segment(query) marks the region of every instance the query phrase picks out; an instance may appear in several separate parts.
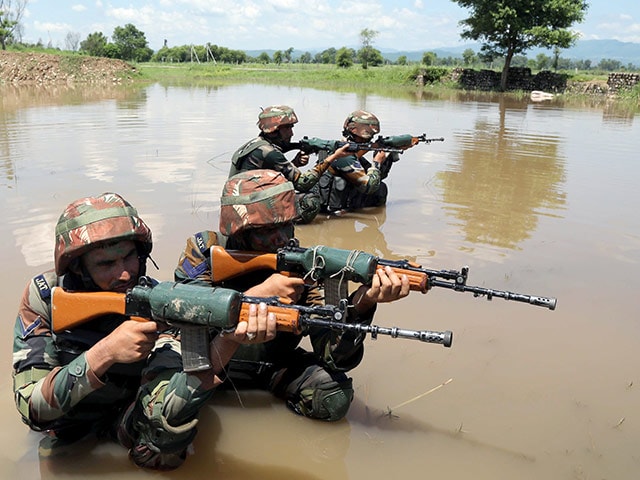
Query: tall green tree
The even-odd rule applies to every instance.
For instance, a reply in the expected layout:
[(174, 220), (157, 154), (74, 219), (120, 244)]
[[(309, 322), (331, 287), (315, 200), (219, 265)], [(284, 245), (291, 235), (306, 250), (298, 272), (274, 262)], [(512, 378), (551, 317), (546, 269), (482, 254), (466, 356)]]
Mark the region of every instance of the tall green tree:
[(338, 49), (336, 53), (336, 66), (344, 68), (348, 68), (352, 66), (354, 62), (355, 53), (353, 49), (345, 47), (341, 47), (343, 48)]
[(0, 0), (0, 43), (2, 50), (6, 50), (6, 43), (13, 38), (15, 32), (19, 30), (21, 20), (24, 14), (25, 9), (27, 5), (27, 0)]
[(506, 90), (508, 71), (514, 55), (525, 52), (533, 47), (554, 48), (552, 47), (567, 48), (573, 45), (579, 35), (569, 30), (572, 25), (583, 21), (588, 5), (584, 0), (454, 0), (457, 4), (470, 10), (470, 17), (460, 22), (463, 27), (462, 38), (480, 41), (482, 52), (486, 58), (504, 57), (504, 63), (501, 76), (501, 89)]
[(127, 24), (123, 27), (115, 27), (112, 38), (113, 42), (116, 46), (122, 60), (148, 61), (154, 53), (148, 46), (144, 32), (140, 31), (132, 24)]
[(371, 29), (366, 28), (360, 31), (361, 48), (358, 52), (358, 57), (362, 63), (362, 68), (367, 70), (369, 62), (376, 56), (373, 47), (373, 41), (379, 32)]

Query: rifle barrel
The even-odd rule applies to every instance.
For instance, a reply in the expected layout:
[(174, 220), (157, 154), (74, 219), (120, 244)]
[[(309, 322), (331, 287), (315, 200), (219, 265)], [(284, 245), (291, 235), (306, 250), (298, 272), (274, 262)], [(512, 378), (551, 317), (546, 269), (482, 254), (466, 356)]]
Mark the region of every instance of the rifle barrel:
[(429, 280), (430, 286), (434, 286), (441, 287), (463, 292), (472, 292), (475, 297), (486, 296), (487, 300), (492, 300), (493, 297), (498, 297), (510, 300), (526, 303), (536, 306), (540, 306), (555, 310), (557, 302), (557, 298), (549, 297), (534, 296), (480, 287), (454, 283), (431, 278)]
[(306, 318), (302, 321), (308, 325), (321, 327), (344, 331), (352, 331), (358, 333), (369, 333), (372, 339), (376, 339), (378, 335), (387, 335), (393, 338), (415, 339), (427, 343), (441, 344), (445, 347), (451, 347), (453, 339), (453, 332), (449, 331), (442, 332), (423, 330), (411, 330), (394, 327), (386, 327), (374, 325), (345, 323), (317, 318)]

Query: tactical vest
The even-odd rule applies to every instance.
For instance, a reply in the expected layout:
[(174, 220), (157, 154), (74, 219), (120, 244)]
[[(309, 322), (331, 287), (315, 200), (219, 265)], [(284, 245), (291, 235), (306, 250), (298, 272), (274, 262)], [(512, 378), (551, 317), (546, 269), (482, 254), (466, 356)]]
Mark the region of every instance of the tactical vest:
[(256, 137), (243, 145), (233, 154), (230, 167), (229, 177), (248, 169), (244, 167), (244, 160), (254, 151), (264, 146), (271, 145), (268, 141), (261, 137)]

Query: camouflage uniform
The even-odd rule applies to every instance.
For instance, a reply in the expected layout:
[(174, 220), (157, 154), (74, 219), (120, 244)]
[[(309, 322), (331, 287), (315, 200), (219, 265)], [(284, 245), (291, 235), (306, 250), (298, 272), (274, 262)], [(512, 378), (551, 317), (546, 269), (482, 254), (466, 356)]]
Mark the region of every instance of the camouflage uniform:
[[(388, 187), (382, 180), (386, 178), (392, 165), (398, 158), (397, 153), (393, 153), (380, 167), (374, 162), (370, 162), (362, 156), (352, 155), (337, 159), (333, 162), (328, 170), (324, 173), (319, 181), (319, 188), (322, 202), (321, 211), (328, 213), (355, 210), (367, 207), (383, 206), (386, 202)], [(354, 134), (368, 142), (380, 131), (380, 124), (376, 116), (366, 111), (358, 110), (350, 114), (345, 121), (343, 127), (343, 135), (347, 141), (357, 141), (353, 138)]]
[[(348, 332), (342, 334), (326, 329), (316, 328), (308, 332), (313, 350), (309, 352), (300, 347), (302, 336), (280, 331), (274, 340), (256, 345), (241, 345), (227, 368), (228, 384), (238, 388), (257, 388), (267, 390), (287, 402), (287, 406), (300, 415), (328, 421), (337, 421), (345, 416), (353, 397), (352, 380), (344, 373), (358, 366), (363, 357), (364, 351), (362, 335)], [(220, 232), (203, 231), (189, 238), (175, 271), (175, 280), (211, 284), (212, 267), (210, 249), (214, 244), (233, 249), (272, 252), (293, 236), (292, 221), (296, 216), (292, 185), (280, 174), (267, 170), (239, 173), (226, 182), (221, 201)], [(263, 282), (273, 271), (250, 273), (216, 285), (243, 291)], [(312, 305), (323, 301), (321, 293), (317, 288), (308, 288), (297, 304)], [(350, 308), (347, 321), (367, 324), (372, 321), (375, 309), (360, 317)], [(273, 210), (272, 205), (281, 205), (278, 210)]]
[(148, 360), (130, 364), (115, 364), (99, 379), (86, 363), (85, 352), (121, 324), (127, 318), (120, 315), (109, 315), (95, 319), (68, 331), (53, 333), (51, 321), (51, 289), (58, 286), (71, 290), (93, 291), (97, 289), (91, 280), (70, 270), (69, 265), (98, 243), (108, 241), (135, 240), (138, 251), (141, 275), (152, 247), (151, 233), (134, 208), (118, 195), (107, 193), (100, 196), (81, 199), (68, 206), (59, 219), (56, 229), (55, 268), (33, 278), (26, 286), (15, 323), (13, 347), (13, 378), (15, 401), (23, 421), (33, 430), (47, 433), (40, 446), (40, 454), (44, 456), (62, 452), (62, 447), (74, 443), (90, 434), (118, 440), (129, 449), (131, 458), (138, 466), (170, 470), (180, 465), (195, 434), (196, 416), (200, 407), (211, 396), (211, 391), (205, 391), (197, 378), (183, 372), (179, 342), (174, 334), (161, 334)]
[(292, 182), (298, 193), (297, 197), (300, 215), (299, 220), (306, 223), (312, 220), (320, 210), (320, 201), (317, 190), (314, 188), (321, 176), (329, 168), (329, 163), (322, 161), (304, 173), (285, 157), (284, 152), (287, 147), (287, 143), (281, 141), (277, 131), (280, 126), (293, 125), (298, 122), (295, 112), (289, 106), (281, 105), (264, 108), (259, 115), (257, 125), (261, 131), (260, 135), (243, 145), (233, 154), (230, 169), (229, 178), (240, 172), (258, 169), (268, 169), (281, 172), (286, 179)]

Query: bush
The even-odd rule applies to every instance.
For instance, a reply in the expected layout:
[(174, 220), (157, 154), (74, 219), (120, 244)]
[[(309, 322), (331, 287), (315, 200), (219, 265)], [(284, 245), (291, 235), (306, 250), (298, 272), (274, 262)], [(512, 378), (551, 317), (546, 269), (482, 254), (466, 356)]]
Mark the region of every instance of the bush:
[(449, 69), (445, 67), (418, 67), (414, 69), (413, 76), (414, 80), (420, 76), (422, 77), (425, 84), (429, 83), (433, 83), (440, 82), (443, 78), (449, 74)]

